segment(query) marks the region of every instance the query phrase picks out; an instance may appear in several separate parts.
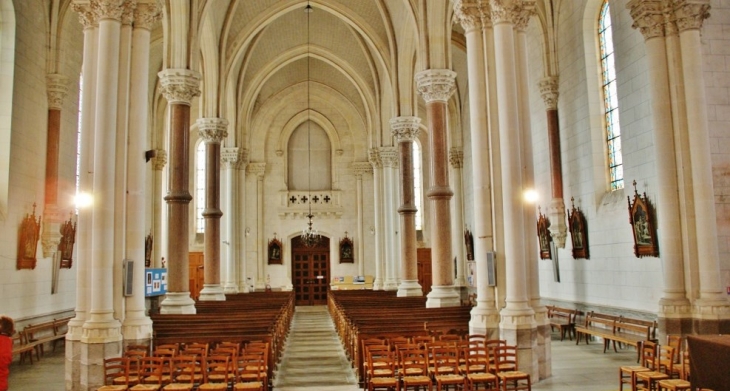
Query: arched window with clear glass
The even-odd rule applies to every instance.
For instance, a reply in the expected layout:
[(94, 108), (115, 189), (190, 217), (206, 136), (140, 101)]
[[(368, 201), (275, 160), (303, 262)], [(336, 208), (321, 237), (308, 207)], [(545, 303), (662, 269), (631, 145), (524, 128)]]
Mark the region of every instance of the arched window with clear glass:
[(609, 1), (605, 0), (601, 8), (598, 23), (598, 36), (599, 40), (601, 76), (604, 112), (604, 123), (607, 146), (610, 191), (622, 189), (624, 185), (622, 158), (621, 135), (619, 117), (616, 72), (614, 62), (614, 51)]

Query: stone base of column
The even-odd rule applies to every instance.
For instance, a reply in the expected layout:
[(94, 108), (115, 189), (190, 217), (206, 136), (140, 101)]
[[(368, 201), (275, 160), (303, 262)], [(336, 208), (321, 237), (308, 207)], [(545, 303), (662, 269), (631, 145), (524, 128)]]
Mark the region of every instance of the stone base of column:
[[(65, 390), (81, 390), (81, 343), (79, 339), (74, 340), (70, 339), (67, 332), (67, 338), (65, 342)], [(71, 327), (69, 325), (69, 332), (71, 331)]]
[(469, 326), (470, 334), (476, 334), (485, 335), (489, 339), (500, 339), (499, 332), (499, 325), (500, 317), (499, 312), (495, 307), (489, 308), (484, 300), (480, 302), (477, 298), (477, 306), (471, 310), (471, 318), (469, 322)]
[(459, 292), (458, 292), (457, 288), (453, 286), (432, 286), (431, 291), (427, 296), (426, 308), (432, 308), (455, 307), (461, 305)]
[(692, 317), (692, 306), (689, 299), (683, 298), (664, 298), (660, 299), (657, 323), (658, 323), (657, 337), (659, 341), (666, 341), (666, 335), (671, 334), (685, 335), (692, 333), (693, 322)]
[(83, 324), (85, 323), (86, 313), (77, 312), (76, 317), (70, 320), (68, 324), (68, 329), (66, 335), (66, 340), (80, 341), (83, 334)]
[(200, 293), (199, 300), (202, 301), (225, 301), (226, 299), (223, 289), (219, 284), (204, 284), (204, 286)]
[[(120, 357), (122, 354), (122, 342), (121, 339), (119, 341), (103, 343), (90, 343), (78, 342), (78, 349), (80, 358), (78, 367), (79, 381), (78, 388), (72, 388), (73, 390), (88, 391), (93, 391), (104, 385), (104, 359), (110, 357)], [(76, 377), (72, 373), (71, 378)]]
[(468, 285), (466, 281), (463, 276), (459, 276), (461, 277), (457, 277), (454, 281), (454, 286), (457, 287), (467, 287)]
[(266, 290), (266, 282), (260, 280), (255, 283), (255, 291), (261, 292)]
[(376, 278), (373, 283), (373, 290), (385, 290), (383, 289), (384, 285), (382, 279), (380, 279)]
[(537, 340), (536, 345), (536, 352), (539, 375), (539, 380), (545, 379), (552, 376), (551, 365), (551, 345), (552, 331), (547, 313), (547, 308), (539, 303), (539, 299), (537, 300), (533, 300), (533, 309), (535, 313), (536, 333)]
[(164, 300), (160, 304), (160, 314), (195, 314), (196, 310), (194, 306), (195, 302), (190, 296), (189, 292), (168, 292)]
[(293, 291), (293, 284), (290, 278), (287, 277), (285, 284), (281, 287), (282, 292), (283, 291), (287, 291), (288, 292)]
[(242, 283), (244, 284), (239, 284), (239, 293), (250, 293), (251, 291), (248, 284)]
[(113, 314), (110, 312), (101, 312), (95, 313), (92, 311), (89, 319), (87, 319), (82, 328), (82, 333), (81, 342), (88, 344), (103, 344), (120, 342), (122, 340), (121, 325), (119, 321), (113, 318)]
[(148, 341), (152, 338), (153, 332), (151, 319), (145, 315), (145, 311), (128, 311), (125, 319), (122, 325), (122, 332), (125, 342), (132, 340), (141, 340)]
[(235, 294), (239, 293), (238, 285), (232, 282), (226, 282), (223, 288), (224, 292), (224, 294)]
[(730, 333), (730, 301), (719, 295), (717, 298), (705, 298), (696, 300), (693, 304), (693, 329), (696, 334), (721, 334)]
[(516, 345), (518, 348), (518, 359), (521, 371), (529, 373), (535, 384), (540, 378), (540, 369), (539, 365), (540, 357), (540, 351), (538, 348), (538, 330), (534, 318), (534, 312), (530, 309), (528, 313), (518, 315), (514, 314), (505, 315), (504, 308), (501, 313), (502, 315), (502, 320), (500, 324), (500, 338), (506, 340), (508, 345)]
[(422, 288), (418, 281), (419, 280), (401, 280), (399, 287), (398, 285), (397, 297), (414, 297), (423, 296)]
[(386, 280), (386, 281), (383, 288), (386, 291), (394, 291), (398, 290), (398, 283), (397, 281), (393, 279), (388, 279), (390, 280)]

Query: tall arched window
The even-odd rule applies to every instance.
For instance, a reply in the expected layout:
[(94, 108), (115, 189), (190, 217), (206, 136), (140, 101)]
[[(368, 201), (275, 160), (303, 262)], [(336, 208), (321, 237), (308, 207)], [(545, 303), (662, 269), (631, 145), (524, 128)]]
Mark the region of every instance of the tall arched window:
[(423, 186), (422, 165), (422, 155), (420, 146), (417, 141), (412, 142), (413, 164), (414, 192), (414, 202), (417, 209), (415, 217), (415, 227), (417, 231), (423, 229), (423, 207), (422, 190)]
[(202, 213), (205, 207), (205, 189), (206, 175), (205, 142), (200, 141), (197, 146), (195, 152), (195, 227), (196, 233), (204, 233), (205, 223)]
[(616, 74), (614, 63), (614, 52), (610, 13), (609, 0), (604, 0), (600, 13), (598, 23), (599, 27), (598, 32), (601, 62), (601, 77), (603, 96), (604, 112), (608, 159), (608, 165), (611, 191), (624, 188), (623, 177), (622, 154), (621, 145)]

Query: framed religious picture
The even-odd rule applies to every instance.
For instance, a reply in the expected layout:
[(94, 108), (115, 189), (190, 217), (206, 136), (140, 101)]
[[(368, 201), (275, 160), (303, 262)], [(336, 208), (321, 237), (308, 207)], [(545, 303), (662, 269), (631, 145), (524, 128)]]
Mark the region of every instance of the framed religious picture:
[(153, 237), (151, 231), (145, 238), (145, 267), (150, 269), (151, 265), (151, 258), (153, 246)]
[(354, 258), (353, 243), (351, 239), (347, 237), (347, 232), (345, 232), (345, 237), (340, 240), (339, 249), (340, 247), (340, 263), (354, 263)]
[(280, 241), (275, 237), (271, 240), (270, 240), (268, 244), (268, 264), (273, 265), (279, 265), (283, 264), (282, 257), (282, 245)]
[(540, 212), (538, 207), (538, 213), (537, 230), (539, 242), (540, 259), (551, 259), (551, 248), (550, 243), (552, 239), (551, 235), (548, 229), (550, 225), (548, 218)]
[(17, 263), (17, 269), (34, 269), (37, 262), (36, 254), (40, 231), (41, 221), (41, 217), (36, 218), (35, 213), (36, 205), (34, 202), (32, 214), (26, 214), (26, 217), (22, 220), (19, 232)]
[(647, 256), (658, 257), (659, 253), (654, 222), (654, 215), (652, 206), (645, 193), (641, 197), (636, 190), (636, 182), (634, 179), (633, 183), (635, 190), (635, 194), (633, 200), (628, 196), (629, 221), (632, 226), (634, 241), (634, 252), (637, 258)]
[(571, 197), (572, 206), (569, 215), (568, 220), (572, 243), (572, 255), (574, 259), (589, 259), (588, 240), (587, 229), (585, 217), (582, 211), (574, 206), (574, 198)]
[(466, 257), (467, 261), (473, 261), (474, 259), (474, 249), (473, 236), (471, 232), (467, 229), (464, 233), (465, 244), (466, 250)]
[(76, 226), (76, 222), (73, 222), (71, 218), (70, 218), (60, 226), (61, 237), (58, 248), (61, 255), (60, 268), (72, 268), (73, 249), (75, 241)]

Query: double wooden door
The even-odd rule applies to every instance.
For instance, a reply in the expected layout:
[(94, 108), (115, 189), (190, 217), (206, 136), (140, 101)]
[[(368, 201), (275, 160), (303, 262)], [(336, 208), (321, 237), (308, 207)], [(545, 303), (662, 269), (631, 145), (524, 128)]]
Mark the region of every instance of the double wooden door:
[(292, 278), (293, 288), (295, 292), (296, 305), (326, 305), (330, 277), (329, 272), (330, 251), (328, 238), (323, 237), (318, 245), (310, 248), (303, 245), (299, 237), (292, 239)]

